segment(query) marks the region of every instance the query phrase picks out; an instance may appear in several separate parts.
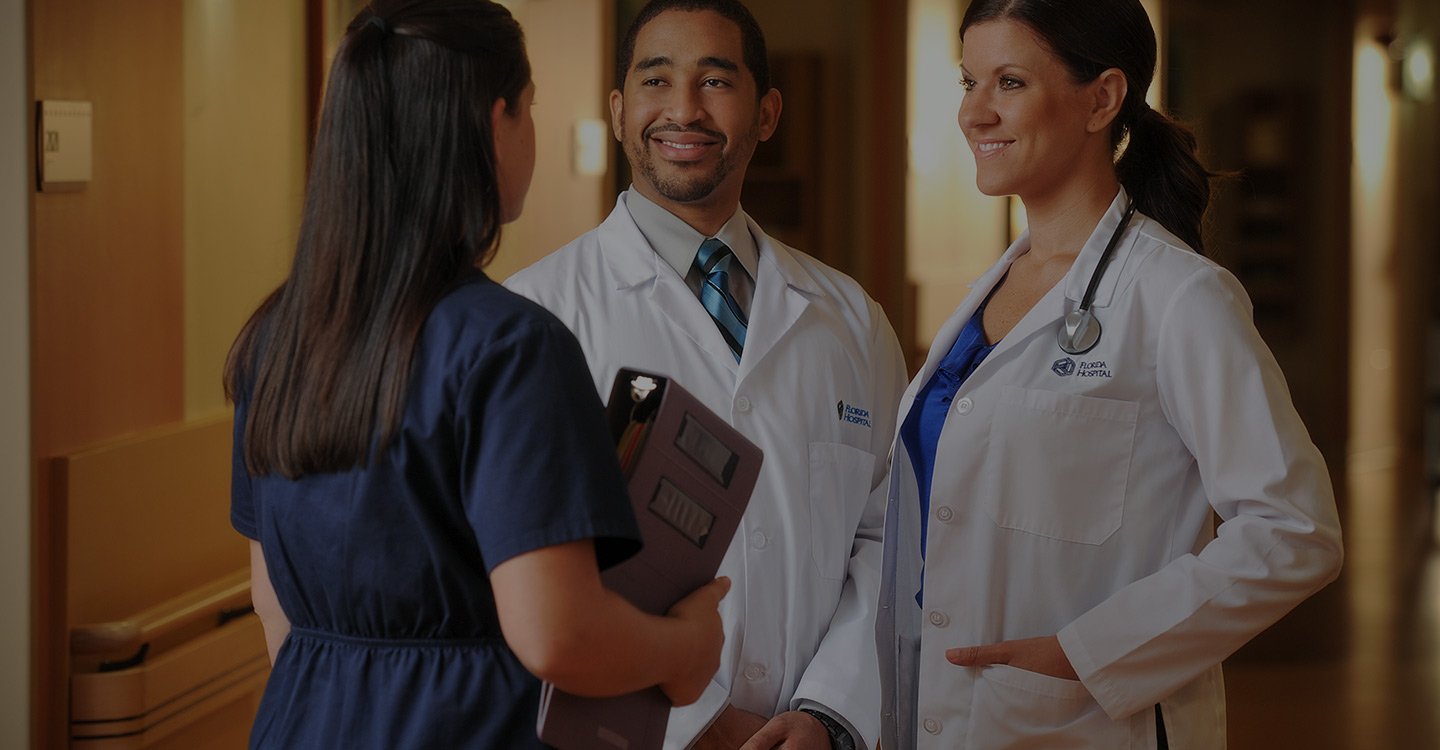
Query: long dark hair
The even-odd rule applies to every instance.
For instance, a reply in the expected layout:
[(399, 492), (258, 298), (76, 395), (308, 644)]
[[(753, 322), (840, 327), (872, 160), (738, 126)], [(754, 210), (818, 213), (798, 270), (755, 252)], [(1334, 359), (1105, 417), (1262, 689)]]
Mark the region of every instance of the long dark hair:
[(960, 29), (961, 37), (974, 24), (1006, 18), (1023, 24), (1036, 34), (1069, 70), (1075, 82), (1086, 83), (1113, 67), (1125, 74), (1129, 90), (1111, 129), (1112, 150), (1125, 149), (1116, 165), (1117, 176), (1140, 211), (1152, 217), (1195, 250), (1203, 255), (1202, 221), (1210, 199), (1210, 180), (1221, 175), (1204, 167), (1198, 158), (1196, 137), (1184, 124), (1150, 108), (1144, 99), (1157, 65), (1157, 42), (1146, 12), (1138, 0), (974, 0), (966, 11)]
[(373, 0), (350, 24), (332, 65), (315, 144), (296, 251), (289, 277), (255, 311), (232, 346), (223, 376), (228, 399), (249, 393), (244, 450), (247, 469), (256, 476), (277, 473), (288, 478), (367, 465), (374, 449), (382, 456), (401, 420), (415, 345), (429, 311), (450, 289), (493, 256), (502, 219), (490, 113), (501, 98), (512, 111), (532, 77), (521, 28), (505, 8), (488, 0)]

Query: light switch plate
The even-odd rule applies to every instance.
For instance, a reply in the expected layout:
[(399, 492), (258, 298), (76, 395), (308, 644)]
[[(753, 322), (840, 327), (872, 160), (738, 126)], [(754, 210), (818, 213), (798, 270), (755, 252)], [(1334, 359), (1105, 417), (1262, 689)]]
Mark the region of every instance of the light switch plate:
[(37, 162), (41, 189), (75, 190), (92, 179), (92, 103), (87, 101), (46, 100), (40, 102), (37, 132)]

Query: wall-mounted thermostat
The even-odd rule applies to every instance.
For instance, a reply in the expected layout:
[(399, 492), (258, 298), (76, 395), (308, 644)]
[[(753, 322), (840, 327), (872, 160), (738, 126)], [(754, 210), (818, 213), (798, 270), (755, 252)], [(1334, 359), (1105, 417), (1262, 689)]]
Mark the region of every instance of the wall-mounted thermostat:
[(77, 190), (92, 179), (92, 103), (87, 101), (46, 100), (40, 102), (37, 129), (37, 156), (36, 161), (41, 190)]

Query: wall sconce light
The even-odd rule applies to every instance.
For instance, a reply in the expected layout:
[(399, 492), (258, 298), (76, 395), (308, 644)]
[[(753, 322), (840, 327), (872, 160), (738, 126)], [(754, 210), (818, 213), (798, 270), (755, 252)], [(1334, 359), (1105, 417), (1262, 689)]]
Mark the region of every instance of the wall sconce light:
[(592, 177), (603, 176), (607, 170), (607, 158), (610, 129), (603, 120), (591, 118), (577, 120), (574, 125), (573, 158), (573, 170), (576, 175)]
[(1433, 98), (1435, 89), (1435, 52), (1424, 37), (1415, 37), (1406, 45), (1401, 63), (1402, 89), (1406, 96), (1417, 101), (1429, 101)]
[(1398, 36), (1392, 32), (1378, 36), (1377, 40), (1387, 51), (1389, 73), (1387, 77), (1391, 90), (1413, 101), (1430, 101), (1435, 94), (1436, 58), (1434, 49), (1425, 37), (1416, 35)]

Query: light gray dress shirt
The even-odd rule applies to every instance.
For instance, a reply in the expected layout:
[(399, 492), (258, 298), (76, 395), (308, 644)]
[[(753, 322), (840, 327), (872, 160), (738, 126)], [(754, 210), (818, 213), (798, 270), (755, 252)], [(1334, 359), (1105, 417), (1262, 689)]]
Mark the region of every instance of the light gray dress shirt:
[[(698, 299), (705, 279), (694, 262), (702, 243), (709, 238), (694, 229), (677, 216), (643, 196), (632, 185), (625, 195), (626, 206), (640, 231), (652, 247), (686, 282)], [(722, 241), (731, 249), (744, 272), (736, 273), (733, 265), (729, 278), (730, 293), (748, 316), (754, 291), (758, 254), (756, 243), (749, 231), (744, 213), (738, 208), (714, 237)]]

